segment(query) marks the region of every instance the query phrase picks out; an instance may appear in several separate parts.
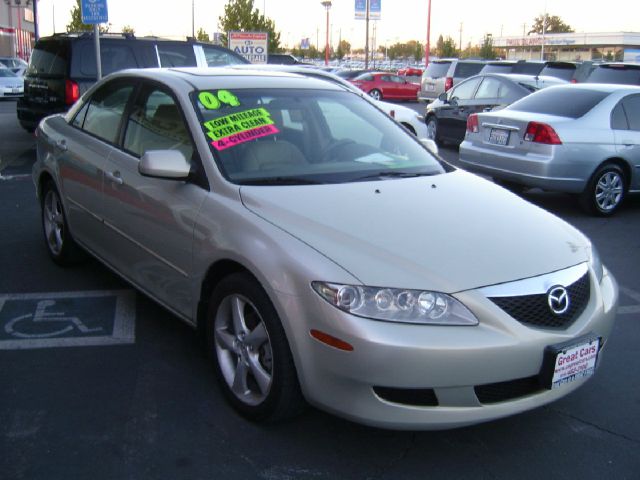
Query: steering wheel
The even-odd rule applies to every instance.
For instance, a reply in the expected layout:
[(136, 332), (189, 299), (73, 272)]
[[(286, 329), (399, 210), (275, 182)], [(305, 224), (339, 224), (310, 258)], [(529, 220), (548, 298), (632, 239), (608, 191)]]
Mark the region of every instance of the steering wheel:
[[(341, 139), (334, 141), (329, 144), (322, 150), (321, 154), (322, 160), (327, 159), (334, 156), (336, 151), (348, 145), (355, 144), (356, 142), (350, 139)], [(332, 159), (336, 161), (341, 161), (338, 155), (337, 158)]]

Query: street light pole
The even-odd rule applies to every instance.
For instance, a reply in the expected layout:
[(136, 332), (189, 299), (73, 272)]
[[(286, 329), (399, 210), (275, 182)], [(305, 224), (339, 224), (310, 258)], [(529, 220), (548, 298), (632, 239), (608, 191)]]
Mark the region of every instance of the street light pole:
[(366, 14), (365, 18), (366, 22), (366, 29), (365, 52), (365, 70), (368, 69), (369, 63), (369, 32), (370, 10), (370, 0), (366, 0)]
[(331, 7), (332, 3), (330, 0), (325, 0), (320, 3), (326, 8), (326, 31), (325, 54), (325, 66), (327, 66), (329, 62), (329, 11)]
[(429, 66), (430, 48), (430, 34), (431, 12), (431, 0), (428, 0), (428, 5), (427, 28), (427, 34), (425, 50), (425, 67)]

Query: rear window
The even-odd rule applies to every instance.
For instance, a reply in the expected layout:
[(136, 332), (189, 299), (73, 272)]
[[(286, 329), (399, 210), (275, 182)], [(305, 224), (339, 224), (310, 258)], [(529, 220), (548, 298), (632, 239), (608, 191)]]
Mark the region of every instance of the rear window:
[(466, 78), (478, 74), (482, 68), (486, 65), (482, 63), (470, 63), (460, 61), (457, 65), (455, 69), (454, 77), (459, 78)]
[(39, 42), (34, 49), (30, 58), (29, 66), (26, 72), (27, 75), (45, 74), (52, 75), (66, 75), (68, 70), (69, 58), (69, 54), (68, 43), (64, 42), (50, 41), (45, 42)]
[(160, 67), (184, 67), (197, 66), (193, 45), (189, 44), (166, 44), (162, 42), (158, 42), (157, 48), (160, 60)]
[(636, 85), (640, 84), (640, 68), (624, 65), (602, 65), (593, 70), (593, 71), (586, 81), (589, 83), (602, 83), (625, 84)]
[(437, 78), (445, 76), (449, 68), (451, 62), (430, 62), (423, 74), (426, 77)]
[(529, 62), (519, 62), (512, 67), (512, 73), (516, 73), (532, 75), (536, 75), (540, 73), (543, 68), (544, 68), (545, 64), (541, 63)]
[(554, 88), (544, 89), (525, 97), (509, 106), (505, 109), (538, 114), (546, 114), (571, 118), (578, 118), (584, 115), (607, 96), (610, 95), (606, 92), (580, 89)]

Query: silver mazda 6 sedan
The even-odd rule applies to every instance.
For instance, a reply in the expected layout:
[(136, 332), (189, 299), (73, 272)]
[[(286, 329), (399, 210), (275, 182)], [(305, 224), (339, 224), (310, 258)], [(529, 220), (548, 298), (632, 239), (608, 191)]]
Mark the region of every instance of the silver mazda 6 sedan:
[(74, 263), (86, 251), (205, 335), (208, 351), (224, 395), (240, 413), (253, 420), (278, 420), (298, 413), (306, 402), (346, 418), (366, 424), (398, 429), (441, 429), (477, 423), (525, 411), (559, 399), (584, 384), (598, 366), (613, 325), (618, 297), (617, 285), (588, 239), (570, 225), (490, 182), (442, 163), (416, 138), (368, 102), (340, 85), (294, 74), (260, 71), (172, 69), (127, 71), (108, 76), (83, 95), (67, 114), (47, 117), (37, 129), (37, 161), (32, 172), (41, 204), (44, 236), (50, 257), (59, 264)]

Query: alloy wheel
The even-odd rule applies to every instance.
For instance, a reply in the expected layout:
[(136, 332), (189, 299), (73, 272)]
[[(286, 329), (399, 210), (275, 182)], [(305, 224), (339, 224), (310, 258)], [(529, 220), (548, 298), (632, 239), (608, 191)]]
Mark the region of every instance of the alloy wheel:
[(47, 244), (51, 252), (56, 256), (61, 254), (64, 244), (64, 216), (60, 200), (56, 192), (51, 188), (46, 194), (43, 205), (44, 209), (43, 222)]
[(622, 199), (624, 190), (623, 180), (619, 174), (615, 171), (606, 171), (598, 180), (595, 189), (595, 200), (599, 208), (604, 212), (612, 211), (618, 206)]
[(273, 355), (271, 342), (264, 322), (258, 310), (248, 299), (241, 295), (233, 294), (224, 298), (217, 311), (214, 324), (215, 332), (215, 349), (222, 376), (236, 398), (246, 405), (255, 406), (265, 401), (269, 394), (273, 380)]

